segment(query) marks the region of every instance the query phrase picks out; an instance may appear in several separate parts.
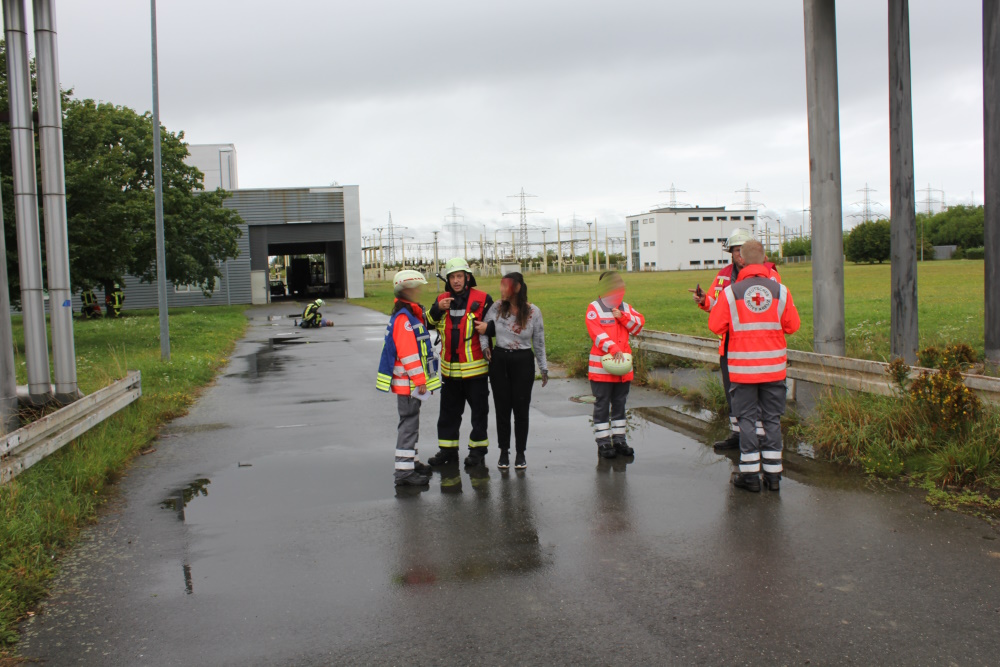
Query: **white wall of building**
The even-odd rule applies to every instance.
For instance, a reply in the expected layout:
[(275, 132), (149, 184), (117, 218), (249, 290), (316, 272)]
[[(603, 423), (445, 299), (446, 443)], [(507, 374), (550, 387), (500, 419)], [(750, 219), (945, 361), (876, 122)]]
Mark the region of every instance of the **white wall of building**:
[(717, 269), (729, 263), (730, 255), (723, 250), (723, 242), (735, 228), (752, 228), (756, 222), (756, 210), (727, 210), (723, 207), (702, 208), (692, 207), (658, 209), (641, 214), (626, 217), (626, 228), (629, 238), (627, 258), (629, 271), (663, 271)]
[(220, 187), (225, 190), (231, 191), (238, 188), (237, 154), (234, 144), (191, 144), (188, 146), (190, 154), (184, 161), (188, 164), (194, 166), (204, 174), (204, 185), (206, 191), (212, 191)]

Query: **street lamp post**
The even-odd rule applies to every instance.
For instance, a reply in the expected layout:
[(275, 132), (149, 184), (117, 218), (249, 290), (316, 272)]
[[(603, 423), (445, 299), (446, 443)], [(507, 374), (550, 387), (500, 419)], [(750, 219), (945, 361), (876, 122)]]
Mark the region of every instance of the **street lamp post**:
[(157, 283), (161, 357), (163, 361), (170, 361), (170, 349), (165, 254), (161, 151), (161, 140), (159, 112), (157, 35), (156, 14), (156, 0), (151, 0), (151, 45), (152, 67), (152, 106), (154, 173), (155, 239), (156, 247)]

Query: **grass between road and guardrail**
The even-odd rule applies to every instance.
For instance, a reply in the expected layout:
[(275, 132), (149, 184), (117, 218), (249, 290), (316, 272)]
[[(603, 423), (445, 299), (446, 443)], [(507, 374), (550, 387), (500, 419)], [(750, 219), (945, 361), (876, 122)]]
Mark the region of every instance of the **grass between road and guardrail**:
[[(106, 498), (106, 487), (122, 472), (136, 453), (148, 447), (162, 424), (186, 412), (202, 387), (211, 382), (248, 325), (243, 306), (171, 310), (171, 362), (160, 360), (158, 319), (155, 312), (129, 313), (119, 320), (76, 321), (75, 338), (79, 387), (88, 394), (136, 369), (142, 372), (143, 397), (0, 488), (0, 662), (17, 638), (16, 624), (42, 595), (58, 566), (58, 556), (71, 544), (82, 526), (95, 518), (97, 509)], [(24, 384), (23, 333), (17, 320), (14, 325), (19, 383)]]
[[(883, 397), (834, 391), (825, 396), (812, 416), (792, 429), (792, 436), (810, 441), (821, 456), (856, 466), (874, 477), (891, 478), (905, 477), (917, 483), (965, 489), (963, 503), (999, 510), (1000, 504), (983, 494), (969, 493), (969, 489), (991, 493), (1000, 487), (1000, 409), (986, 405), (974, 416), (944, 426), (925, 400), (911, 400), (903, 390), (898, 397)], [(918, 266), (920, 349), (966, 343), (981, 360), (983, 352), (984, 266), (982, 260), (930, 261)], [(543, 312), (549, 358), (573, 371), (584, 370), (590, 346), (584, 323), (585, 306), (596, 296), (598, 274), (555, 274), (526, 276), (530, 298)], [(845, 265), (845, 311), (848, 357), (889, 361), (890, 293), (890, 265)], [(700, 283), (704, 289), (711, 284), (715, 271), (626, 273), (626, 300), (646, 316), (646, 328), (708, 337), (707, 315), (694, 306), (687, 290)], [(803, 322), (800, 331), (787, 339), (791, 349), (811, 350), (813, 301), (811, 264), (779, 266), (783, 282), (789, 287)], [(717, 381), (693, 391), (676, 390), (652, 380), (651, 386), (682, 395), (719, 413), (725, 400)], [(366, 285), (366, 298), (358, 303), (388, 313), (392, 302), (391, 284), (380, 282)], [(481, 278), (479, 286), (498, 298), (498, 277)], [(659, 361), (647, 359), (637, 355), (637, 379), (644, 366)], [(427, 288), (426, 303), (432, 300), (436, 286)], [(946, 392), (935, 398), (944, 404)]]

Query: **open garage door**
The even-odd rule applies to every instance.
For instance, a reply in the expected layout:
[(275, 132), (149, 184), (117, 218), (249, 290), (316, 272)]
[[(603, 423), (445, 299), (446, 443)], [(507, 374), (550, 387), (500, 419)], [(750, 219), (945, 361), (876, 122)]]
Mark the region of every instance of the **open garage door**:
[[(278, 279), (284, 281), (284, 291), (287, 296), (301, 299), (311, 296), (344, 298), (346, 288), (346, 258), (342, 223), (310, 224), (258, 225), (250, 227), (251, 269), (270, 270), (275, 264), (283, 269), (277, 275), (272, 271), (272, 299), (281, 297), (281, 289), (273, 280)], [(271, 258), (281, 258), (277, 263)]]

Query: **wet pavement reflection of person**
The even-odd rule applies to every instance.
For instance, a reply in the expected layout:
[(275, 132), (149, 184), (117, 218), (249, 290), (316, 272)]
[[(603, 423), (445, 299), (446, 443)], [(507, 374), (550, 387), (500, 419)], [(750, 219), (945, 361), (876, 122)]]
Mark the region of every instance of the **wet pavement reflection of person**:
[(633, 461), (634, 457), (620, 457), (613, 459), (599, 458), (597, 464), (594, 533), (604, 535), (631, 532), (633, 527), (626, 472), (628, 464)]
[(441, 469), (441, 493), (450, 497), (433, 502), (431, 494), (425, 495), (418, 492), (399, 493), (401, 534), (399, 542), (399, 562), (394, 580), (401, 585), (415, 585), (454, 581), (477, 581), (492, 577), (530, 572), (545, 564), (529, 492), (531, 481), (524, 474), (502, 475), (483, 466), (468, 470), (466, 481), (456, 463)]

